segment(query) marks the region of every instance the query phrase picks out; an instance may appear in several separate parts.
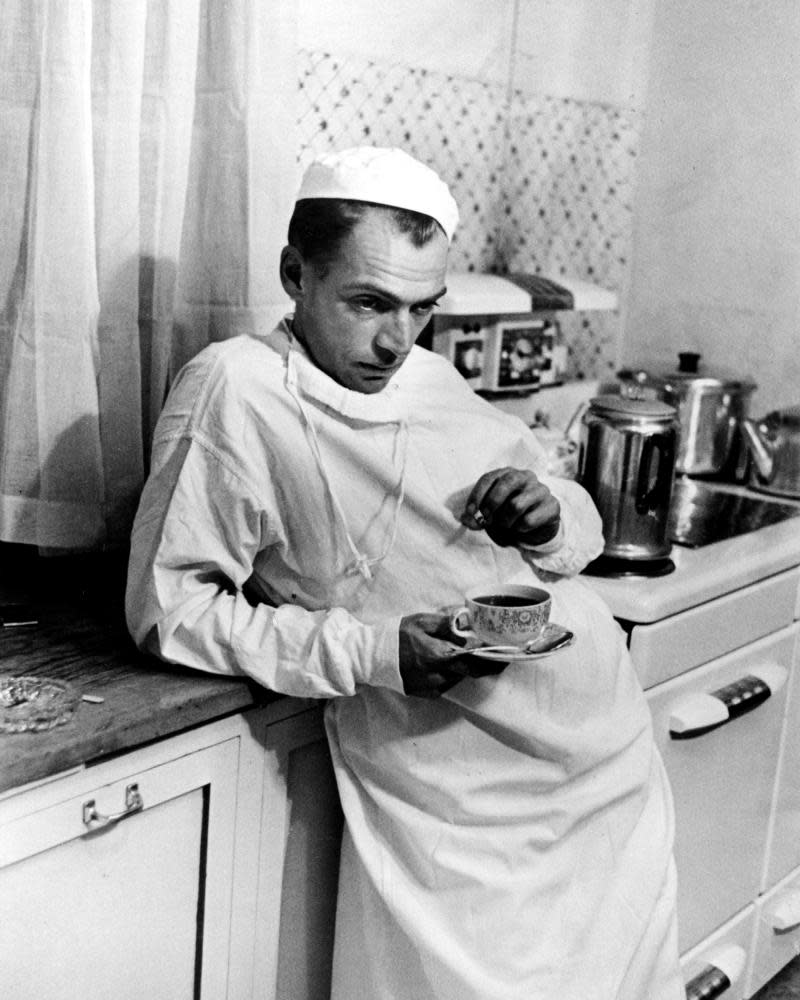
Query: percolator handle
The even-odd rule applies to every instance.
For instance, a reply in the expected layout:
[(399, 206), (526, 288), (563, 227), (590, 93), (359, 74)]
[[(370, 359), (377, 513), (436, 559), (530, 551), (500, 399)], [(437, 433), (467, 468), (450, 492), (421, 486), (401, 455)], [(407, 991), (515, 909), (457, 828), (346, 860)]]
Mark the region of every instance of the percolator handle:
[(650, 473), (654, 454), (658, 452), (660, 457), (668, 456), (665, 450), (665, 441), (657, 435), (646, 436), (642, 449), (639, 465), (635, 501), (635, 509), (638, 514), (645, 514), (658, 509), (661, 502), (665, 499), (669, 499), (672, 482), (672, 469), (669, 461), (660, 461), (655, 481), (650, 488)]

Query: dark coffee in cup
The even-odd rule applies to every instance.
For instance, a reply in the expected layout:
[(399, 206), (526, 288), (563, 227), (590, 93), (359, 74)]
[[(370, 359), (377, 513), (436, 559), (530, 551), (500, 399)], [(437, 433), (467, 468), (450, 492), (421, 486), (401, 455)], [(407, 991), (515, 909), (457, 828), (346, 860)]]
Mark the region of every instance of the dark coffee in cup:
[(476, 603), (496, 607), (522, 607), (531, 604), (530, 598), (506, 594), (489, 594), (487, 595), (477, 596), (473, 599)]

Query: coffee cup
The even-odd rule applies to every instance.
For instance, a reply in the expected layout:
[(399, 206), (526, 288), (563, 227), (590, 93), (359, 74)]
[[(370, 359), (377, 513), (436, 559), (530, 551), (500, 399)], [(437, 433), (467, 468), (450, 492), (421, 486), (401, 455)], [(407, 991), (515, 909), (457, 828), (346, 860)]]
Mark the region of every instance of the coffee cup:
[(465, 604), (453, 613), (451, 620), (451, 630), (455, 635), (469, 639), (476, 639), (480, 644), (517, 646), (521, 648), (541, 635), (549, 621), (552, 600), (549, 592), (539, 587), (513, 584), (501, 585), (488, 584), (472, 588), (465, 595)]

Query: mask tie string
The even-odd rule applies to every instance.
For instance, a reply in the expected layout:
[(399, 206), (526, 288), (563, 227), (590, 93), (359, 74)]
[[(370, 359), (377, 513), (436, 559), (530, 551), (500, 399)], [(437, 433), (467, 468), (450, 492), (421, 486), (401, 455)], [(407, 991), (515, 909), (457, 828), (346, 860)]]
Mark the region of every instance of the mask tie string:
[(359, 550), (350, 533), (345, 512), (334, 490), (324, 461), (317, 431), (305, 405), (298, 387), (294, 367), (294, 352), (290, 347), (286, 363), (285, 385), (289, 394), (295, 402), (301, 415), (307, 439), (343, 533), (347, 545), (353, 558), (347, 569), (349, 573), (358, 573), (366, 580), (373, 579), (373, 569), (385, 560), (394, 548), (399, 528), (399, 516), (405, 498), (406, 472), (408, 449), (408, 420), (404, 417), (396, 421), (397, 429), (395, 460), (400, 456), (400, 469), (398, 489), (392, 519), (392, 527), (388, 541), (380, 556), (371, 557)]

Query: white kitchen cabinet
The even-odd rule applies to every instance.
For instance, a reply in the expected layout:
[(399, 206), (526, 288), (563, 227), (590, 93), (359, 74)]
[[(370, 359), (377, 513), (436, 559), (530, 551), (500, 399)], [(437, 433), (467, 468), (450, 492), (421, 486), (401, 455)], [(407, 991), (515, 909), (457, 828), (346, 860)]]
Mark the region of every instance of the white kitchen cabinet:
[(219, 721), (0, 797), (0, 994), (15, 1000), (223, 1000), (269, 1000), (278, 996), (304, 1000), (328, 997), (342, 819), (318, 705), (283, 698), (271, 705)]
[(759, 895), (767, 841), (778, 753), (798, 631), (797, 625), (784, 629), (653, 687), (647, 693), (657, 742), (671, 782), (675, 802), (680, 952), (685, 953)]
[(196, 997), (214, 999), (226, 996), (236, 824), (237, 787), (241, 742), (232, 725), (211, 725), (196, 733), (172, 739), (24, 791), (0, 801), (0, 981), (3, 995), (16, 1000), (80, 1000), (110, 998), (117, 1000), (191, 1000)]

